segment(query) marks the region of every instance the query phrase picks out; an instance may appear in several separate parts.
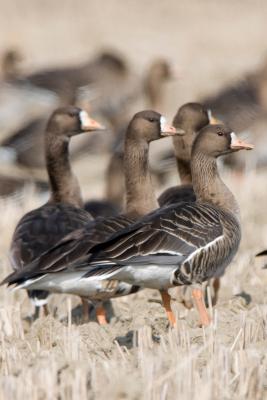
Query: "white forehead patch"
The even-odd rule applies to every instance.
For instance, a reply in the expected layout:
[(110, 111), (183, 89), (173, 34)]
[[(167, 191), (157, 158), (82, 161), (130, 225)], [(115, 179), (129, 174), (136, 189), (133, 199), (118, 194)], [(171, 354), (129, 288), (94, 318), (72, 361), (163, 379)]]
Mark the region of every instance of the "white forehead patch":
[(163, 116), (161, 116), (160, 119), (160, 126), (161, 132), (164, 132), (167, 122), (166, 118)]
[(237, 141), (238, 139), (235, 133), (233, 132), (230, 133), (231, 139), (231, 144)]
[(212, 116), (212, 114), (211, 109), (208, 109), (207, 111), (209, 122), (211, 122)]
[(84, 126), (87, 126), (88, 125), (89, 117), (88, 113), (85, 111), (83, 110), (79, 112), (79, 117), (82, 128)]

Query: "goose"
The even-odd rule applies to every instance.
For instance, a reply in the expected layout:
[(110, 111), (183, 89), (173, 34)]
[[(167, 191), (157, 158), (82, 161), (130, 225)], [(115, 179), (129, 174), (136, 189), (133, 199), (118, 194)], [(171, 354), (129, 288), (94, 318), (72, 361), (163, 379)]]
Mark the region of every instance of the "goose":
[[(113, 145), (111, 157), (107, 167), (106, 176), (106, 192), (105, 197), (109, 202), (104, 201), (105, 208), (100, 207), (100, 204), (90, 201), (85, 208), (91, 213), (97, 216), (102, 215), (102, 211), (111, 213), (108, 215), (116, 215), (123, 207), (123, 194), (125, 190), (123, 168), (123, 145), (126, 128), (128, 121), (128, 116), (132, 108), (135, 108), (135, 102), (145, 96), (145, 102), (153, 109), (159, 109), (163, 99), (163, 94), (164, 84), (171, 79), (175, 78), (175, 70), (167, 60), (163, 59), (154, 59), (151, 63), (139, 84), (134, 82), (131, 95), (121, 96), (120, 100), (115, 108), (108, 113), (104, 109), (104, 115), (108, 119), (117, 135)], [(160, 173), (150, 167), (151, 173), (159, 179)]]
[[(192, 145), (197, 133), (205, 126), (209, 124), (216, 124), (217, 120), (212, 116), (211, 111), (205, 108), (202, 104), (193, 102), (185, 104), (179, 108), (174, 118), (173, 123), (175, 127), (184, 129), (186, 133), (183, 137), (172, 137), (173, 142), (177, 168), (181, 183), (180, 185), (174, 186), (167, 189), (159, 196), (158, 201), (160, 206), (167, 206), (182, 201), (196, 201), (196, 197), (193, 188), (190, 162)], [(212, 283), (214, 293), (213, 298), (213, 304), (217, 303), (219, 288), (220, 290), (220, 282), (219, 278), (215, 278)], [(192, 305), (188, 301), (184, 301), (184, 306), (191, 308)]]
[(144, 81), (143, 85), (144, 89), (144, 93), (150, 106), (154, 109), (158, 109), (162, 106), (163, 90), (164, 83), (168, 82), (168, 81), (177, 77), (177, 73), (174, 70), (170, 63), (165, 58), (159, 58), (152, 61), (144, 77)]
[[(170, 306), (170, 297), (167, 292), (169, 287), (184, 285), (191, 285), (193, 297), (200, 316), (201, 323), (204, 327), (210, 323), (210, 319), (204, 304), (201, 284), (209, 279), (222, 275), (236, 253), (241, 239), (241, 233), (239, 207), (233, 195), (222, 181), (218, 173), (216, 162), (217, 157), (244, 149), (251, 150), (253, 146), (242, 141), (229, 129), (223, 125), (209, 125), (202, 129), (193, 144), (191, 165), (193, 185), (196, 196), (196, 203), (186, 202), (160, 209), (122, 231), (107, 241), (97, 245), (90, 250), (89, 262), (84, 268), (85, 260), (80, 271), (84, 279), (92, 279), (97, 276), (102, 279), (112, 280), (117, 279), (130, 283), (149, 288), (160, 289), (164, 306), (171, 324), (175, 324), (175, 319)], [(79, 262), (77, 262), (77, 270), (79, 270)]]
[[(126, 209), (124, 214), (109, 218), (99, 218), (88, 223), (85, 229), (79, 229), (68, 235), (53, 248), (42, 255), (37, 262), (30, 264), (19, 273), (25, 283), (24, 288), (38, 290), (47, 290), (54, 292), (76, 294), (94, 301), (99, 301), (96, 309), (98, 322), (104, 325), (106, 321), (105, 310), (102, 305), (102, 300), (133, 293), (139, 290), (138, 286), (118, 281), (110, 283), (97, 280), (93, 281), (91, 285), (77, 278), (76, 273), (67, 268), (72, 263), (72, 259), (77, 254), (89, 251), (92, 246), (99, 242), (104, 240), (115, 232), (126, 227), (144, 215), (158, 208), (158, 205), (149, 171), (148, 160), (149, 143), (160, 138), (176, 134), (184, 134), (184, 130), (178, 130), (166, 123), (166, 119), (159, 113), (149, 110), (136, 113), (129, 124), (125, 138), (124, 162), (125, 166)], [(29, 271), (35, 276), (43, 276), (44, 279), (39, 279), (29, 287), (27, 278)], [(18, 274), (14, 273), (13, 277)]]
[(42, 70), (24, 77), (25, 81), (37, 87), (49, 90), (55, 93), (59, 96), (61, 104), (65, 105), (72, 104), (76, 98), (76, 92), (78, 88), (89, 84), (96, 83), (101, 84), (101, 90), (103, 90), (105, 85), (114, 85), (116, 81), (118, 85), (128, 74), (128, 68), (126, 63), (120, 55), (113, 51), (103, 51), (103, 52), (88, 60), (80, 65), (61, 68), (60, 67), (52, 69)]
[[(201, 286), (203, 282), (214, 277), (222, 275), (237, 252), (241, 238), (240, 214), (239, 207), (233, 195), (220, 178), (215, 160), (220, 156), (244, 149), (251, 150), (253, 146), (241, 140), (228, 128), (224, 125), (208, 125), (200, 131), (193, 144), (191, 166), (193, 186), (196, 196), (196, 202), (181, 202), (158, 210), (147, 215), (135, 223), (116, 233), (105, 241), (89, 247), (87, 252), (74, 254), (71, 271), (75, 270), (75, 275), (89, 285), (97, 279), (104, 282), (113, 282), (117, 280), (142, 287), (160, 290), (164, 307), (171, 325), (175, 325), (176, 321), (172, 311), (168, 291), (171, 287), (187, 285), (191, 286), (193, 298), (200, 316), (200, 321), (203, 326), (210, 325), (210, 318), (206, 309)], [(39, 272), (27, 270), (27, 276), (18, 274), (11, 275), (5, 279), (4, 283), (16, 284), (22, 287), (25, 285), (31, 287), (33, 281), (40, 282), (47, 276), (47, 269), (43, 268), (43, 275)], [(76, 239), (79, 243), (80, 238), (78, 233)]]
[(206, 110), (200, 103), (187, 103), (179, 108), (173, 120), (173, 125), (177, 128), (183, 129), (185, 131), (185, 135), (181, 137), (172, 137), (178, 173), (180, 178), (181, 184), (167, 189), (159, 196), (158, 201), (160, 206), (170, 205), (180, 201), (195, 201), (196, 198), (193, 190), (191, 168), (190, 166), (191, 152), (193, 141), (196, 136), (197, 132), (210, 123), (215, 121), (211, 114), (210, 110)]
[(212, 96), (201, 99), (201, 103), (207, 108), (212, 109), (216, 116), (225, 123), (227, 122), (236, 132), (241, 132), (249, 128), (252, 123), (264, 112), (266, 112), (267, 108), (266, 87), (267, 89), (267, 60), (266, 58), (257, 70), (249, 72), (247, 75), (242, 76), (241, 79), (233, 84), (223, 88), (217, 93)]
[[(47, 170), (51, 189), (51, 193), (50, 198), (47, 203), (42, 206), (27, 213), (21, 218), (16, 227), (11, 241), (10, 252), (10, 257), (11, 265), (14, 271), (20, 271), (24, 269), (25, 265), (37, 258), (45, 251), (71, 231), (86, 225), (92, 218), (86, 211), (82, 209), (83, 204), (78, 182), (75, 176), (73, 175), (68, 156), (68, 148), (71, 137), (86, 132), (101, 130), (104, 129), (99, 123), (89, 117), (85, 111), (75, 107), (70, 106), (55, 110), (48, 122), (45, 134), (45, 149)], [(47, 314), (47, 292), (39, 291), (28, 291), (29, 296), (35, 304), (37, 316), (39, 313), (39, 307), (43, 305)]]

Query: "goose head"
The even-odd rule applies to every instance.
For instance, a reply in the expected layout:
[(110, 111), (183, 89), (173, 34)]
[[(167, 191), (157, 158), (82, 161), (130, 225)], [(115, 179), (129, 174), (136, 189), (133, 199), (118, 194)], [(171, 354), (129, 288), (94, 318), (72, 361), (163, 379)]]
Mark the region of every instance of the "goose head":
[(105, 129), (100, 123), (90, 117), (87, 112), (77, 107), (71, 106), (60, 108), (54, 111), (48, 122), (47, 129), (50, 132), (52, 132), (59, 136), (65, 136), (68, 138), (79, 134), (85, 132), (97, 131)]
[(19, 77), (21, 72), (21, 62), (23, 61), (23, 57), (20, 52), (16, 49), (8, 49), (4, 54), (2, 58), (1, 65), (2, 63), (1, 67), (4, 80), (11, 80)]
[(241, 150), (251, 150), (254, 146), (238, 138), (236, 134), (229, 128), (224, 125), (220, 124), (214, 125), (209, 125), (203, 128), (199, 133), (194, 142), (192, 151), (193, 153), (198, 152), (204, 154), (205, 156), (217, 158), (217, 157)]
[(97, 61), (97, 65), (113, 71), (119, 73), (123, 74), (127, 73), (128, 69), (128, 67), (125, 60), (124, 59), (120, 54), (115, 51), (111, 50), (105, 50), (98, 56)]
[(174, 137), (173, 141), (175, 149), (175, 154), (177, 159), (189, 162), (191, 157), (191, 151), (193, 142), (196, 136), (197, 132), (210, 123), (211, 116), (206, 108), (200, 104), (191, 102), (185, 104), (179, 108), (173, 120), (173, 124), (176, 129), (182, 129), (185, 131), (185, 135), (182, 137)]
[(160, 79), (163, 81), (166, 81), (172, 78), (173, 76), (173, 71), (171, 65), (167, 60), (163, 59), (156, 59), (150, 66), (149, 72), (151, 75), (155, 75)]
[(183, 129), (178, 129), (168, 124), (165, 117), (159, 113), (151, 110), (146, 110), (136, 113), (130, 122), (129, 127), (127, 133), (127, 137), (137, 140), (143, 140), (149, 143), (152, 141), (157, 140), (163, 137), (177, 135), (183, 135), (184, 133)]

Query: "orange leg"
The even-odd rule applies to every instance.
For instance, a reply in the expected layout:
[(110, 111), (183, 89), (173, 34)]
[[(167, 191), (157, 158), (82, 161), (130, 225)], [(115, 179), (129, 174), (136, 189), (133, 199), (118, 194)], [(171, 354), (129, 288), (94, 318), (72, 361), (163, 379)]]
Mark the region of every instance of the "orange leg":
[(162, 299), (163, 305), (167, 314), (168, 319), (172, 327), (176, 325), (176, 320), (174, 315), (171, 309), (171, 298), (167, 291), (160, 291)]
[(96, 314), (97, 320), (100, 325), (105, 325), (107, 324), (106, 315), (106, 311), (102, 304), (96, 306)]
[(203, 293), (201, 289), (194, 288), (193, 290), (192, 288), (192, 296), (195, 302), (196, 307), (200, 316), (200, 322), (202, 326), (207, 326), (210, 324), (211, 320), (206, 308), (203, 297)]

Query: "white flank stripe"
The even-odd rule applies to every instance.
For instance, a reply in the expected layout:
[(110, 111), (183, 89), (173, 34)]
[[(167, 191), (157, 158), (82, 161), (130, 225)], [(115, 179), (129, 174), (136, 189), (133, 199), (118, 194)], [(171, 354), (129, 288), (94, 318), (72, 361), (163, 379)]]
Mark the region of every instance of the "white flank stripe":
[(184, 260), (184, 263), (190, 261), (193, 257), (204, 249), (206, 249), (206, 250), (213, 245), (224, 238), (224, 235), (222, 235), (218, 237), (210, 242), (206, 245), (197, 249), (192, 253)]
[(181, 253), (169, 250), (161, 250), (161, 251), (149, 253), (146, 255), (163, 254), (177, 255), (182, 256), (183, 254)]

